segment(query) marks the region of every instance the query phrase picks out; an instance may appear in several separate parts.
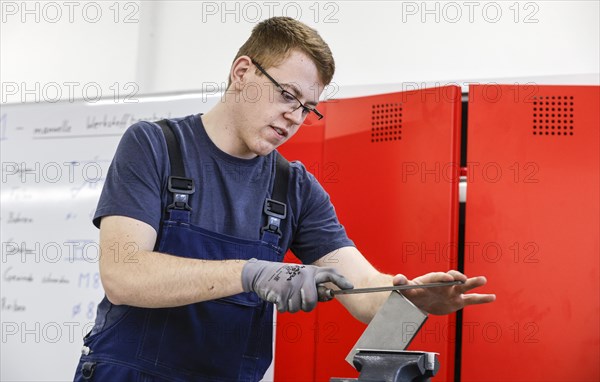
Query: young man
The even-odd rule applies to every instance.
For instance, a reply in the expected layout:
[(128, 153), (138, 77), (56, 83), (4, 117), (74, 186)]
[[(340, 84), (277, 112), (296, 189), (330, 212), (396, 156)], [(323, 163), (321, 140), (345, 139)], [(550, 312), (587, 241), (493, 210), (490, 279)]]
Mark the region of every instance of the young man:
[[(281, 312), (311, 311), (318, 302), (317, 284), (327, 283), (331, 289), (462, 280), (462, 286), (407, 291), (403, 294), (421, 309), (434, 314), (448, 314), (469, 305), (494, 301), (494, 295), (462, 294), (485, 283), (483, 276), (469, 279), (459, 272), (431, 273), (409, 281), (402, 275), (383, 275), (372, 267), (347, 237), (324, 190), (301, 163), (282, 161), (275, 149), (292, 137), (307, 118), (321, 118), (316, 106), (324, 88), (332, 79), (335, 64), (328, 46), (314, 30), (290, 18), (276, 17), (258, 24), (233, 61), (230, 72), (230, 84), (223, 100), (206, 114), (169, 120), (184, 162), (184, 174), (176, 174), (194, 181), (170, 178), (177, 160), (167, 146), (162, 128), (148, 121), (134, 125), (124, 134), (108, 174), (94, 220), (100, 231), (101, 260), (100, 271), (106, 296), (99, 306), (95, 327), (85, 339), (82, 357), (76, 373), (76, 380), (259, 381), (271, 362), (273, 304)], [(340, 301), (357, 318), (368, 323), (387, 296), (383, 294), (340, 297)], [(299, 266), (280, 264), (288, 247), (305, 265)], [(336, 262), (326, 261), (334, 253)]]

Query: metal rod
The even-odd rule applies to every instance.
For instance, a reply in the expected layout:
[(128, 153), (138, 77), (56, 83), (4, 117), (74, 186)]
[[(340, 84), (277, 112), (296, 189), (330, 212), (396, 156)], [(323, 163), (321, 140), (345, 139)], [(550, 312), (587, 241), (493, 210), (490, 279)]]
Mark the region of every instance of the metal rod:
[(346, 294), (369, 293), (378, 292), (393, 291), (426, 288), (440, 287), (456, 285), (464, 284), (464, 282), (456, 280), (451, 282), (441, 282), (425, 284), (415, 285), (410, 285), (388, 286), (383, 287), (361, 288), (357, 289), (335, 290), (330, 291), (333, 295)]

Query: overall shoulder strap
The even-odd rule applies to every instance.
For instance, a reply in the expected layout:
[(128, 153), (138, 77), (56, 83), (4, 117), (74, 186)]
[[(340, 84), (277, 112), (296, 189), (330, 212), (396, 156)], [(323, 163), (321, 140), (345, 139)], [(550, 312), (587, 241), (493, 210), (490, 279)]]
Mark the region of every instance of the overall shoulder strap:
[(276, 170), (273, 189), (272, 195), (272, 199), (285, 204), (287, 199), (289, 178), (289, 162), (278, 152), (276, 152)]
[(194, 181), (190, 178), (186, 177), (184, 164), (179, 143), (172, 128), (166, 119), (155, 122), (161, 127), (166, 140), (171, 170), (171, 174), (168, 179), (168, 191), (173, 192), (173, 203), (167, 207), (168, 210), (175, 209), (191, 210), (188, 201), (189, 195), (193, 194), (195, 190)]
[(185, 170), (182, 156), (178, 141), (171, 127), (166, 119), (155, 122), (155, 123), (160, 126), (164, 134), (168, 150), (169, 160), (170, 158), (171, 172), (171, 176), (185, 177)]
[(261, 230), (263, 235), (268, 232), (279, 237), (282, 235), (280, 228), (281, 221), (287, 218), (287, 200), (289, 177), (289, 162), (280, 154), (276, 150), (276, 166), (274, 183), (271, 198), (265, 199), (264, 212), (267, 216), (267, 224)]

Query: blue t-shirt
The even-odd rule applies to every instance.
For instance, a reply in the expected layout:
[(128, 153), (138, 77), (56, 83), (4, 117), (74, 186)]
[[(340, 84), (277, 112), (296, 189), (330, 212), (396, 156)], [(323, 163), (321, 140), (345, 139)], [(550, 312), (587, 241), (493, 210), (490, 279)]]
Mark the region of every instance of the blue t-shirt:
[[(267, 223), (263, 211), (265, 199), (270, 196), (274, 180), (276, 157), (274, 152), (248, 160), (234, 157), (220, 150), (208, 137), (199, 114), (171, 120), (185, 163), (186, 175), (194, 180), (197, 189), (188, 202), (193, 210), (190, 223), (211, 231), (249, 240), (260, 240), (260, 229)], [(168, 197), (167, 180), (170, 175), (170, 166), (165, 138), (159, 125), (148, 122), (140, 122), (131, 126), (122, 137), (108, 172), (93, 222), (98, 227), (103, 216), (118, 215), (134, 218), (151, 225), (158, 233)], [(290, 249), (303, 263), (310, 264), (332, 251), (341, 247), (354, 245), (339, 222), (328, 195), (312, 174), (299, 162), (290, 162), (290, 178), (287, 201), (288, 217), (282, 222), (280, 247)]]

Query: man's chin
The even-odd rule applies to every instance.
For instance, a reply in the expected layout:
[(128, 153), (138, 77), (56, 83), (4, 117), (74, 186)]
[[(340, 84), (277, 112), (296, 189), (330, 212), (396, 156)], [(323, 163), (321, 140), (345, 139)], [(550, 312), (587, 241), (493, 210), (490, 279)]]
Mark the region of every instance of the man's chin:
[(258, 156), (264, 157), (267, 156), (273, 152), (274, 150), (275, 152), (276, 147), (274, 147), (269, 150), (262, 150), (254, 153)]
[(253, 149), (253, 153), (259, 156), (267, 156), (278, 148), (281, 145), (267, 144), (263, 146), (255, 149), (254, 151)]

